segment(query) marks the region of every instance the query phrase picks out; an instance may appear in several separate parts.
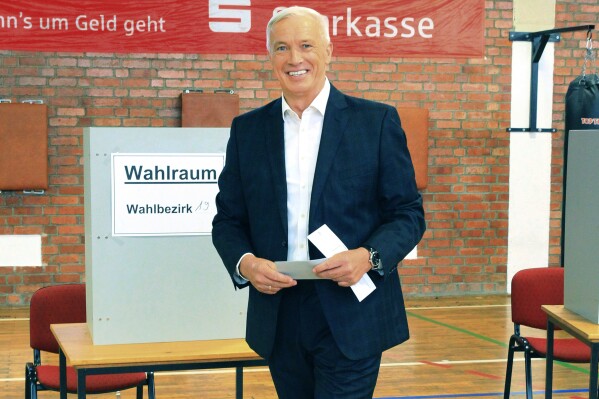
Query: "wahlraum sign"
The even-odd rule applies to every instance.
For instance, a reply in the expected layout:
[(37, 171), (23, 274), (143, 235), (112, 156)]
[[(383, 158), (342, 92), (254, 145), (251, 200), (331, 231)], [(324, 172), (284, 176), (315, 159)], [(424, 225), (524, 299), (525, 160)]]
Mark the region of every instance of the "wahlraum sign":
[(211, 235), (213, 217), (216, 213), (215, 198), (218, 191), (217, 180), (224, 166), (225, 154), (163, 154), (113, 153), (112, 158), (112, 236), (153, 236), (176, 235)]

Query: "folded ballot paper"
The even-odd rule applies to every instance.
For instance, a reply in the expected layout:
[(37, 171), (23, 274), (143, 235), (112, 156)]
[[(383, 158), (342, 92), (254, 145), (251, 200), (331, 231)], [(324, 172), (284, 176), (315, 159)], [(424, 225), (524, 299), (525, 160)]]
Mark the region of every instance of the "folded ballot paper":
[(312, 270), (315, 266), (321, 263), (327, 259), (323, 258), (321, 259), (310, 260), (304, 261), (279, 261), (275, 262), (278, 271), (282, 273), (291, 277), (296, 280), (322, 279), (312, 272)]

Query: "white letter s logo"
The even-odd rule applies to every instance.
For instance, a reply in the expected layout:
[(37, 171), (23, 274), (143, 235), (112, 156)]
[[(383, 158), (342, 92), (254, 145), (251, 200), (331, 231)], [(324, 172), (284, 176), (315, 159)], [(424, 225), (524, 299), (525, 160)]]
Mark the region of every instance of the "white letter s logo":
[[(243, 33), (248, 32), (251, 28), (251, 11), (248, 9), (235, 9), (234, 6), (242, 6), (244, 7), (251, 6), (251, 0), (209, 0), (209, 26), (212, 32)], [(212, 21), (213, 19), (220, 20), (222, 21)]]

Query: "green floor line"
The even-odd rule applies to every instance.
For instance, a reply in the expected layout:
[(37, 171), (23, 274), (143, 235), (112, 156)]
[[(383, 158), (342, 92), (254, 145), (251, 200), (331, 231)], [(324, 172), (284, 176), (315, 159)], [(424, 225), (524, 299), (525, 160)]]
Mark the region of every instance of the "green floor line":
[[(508, 344), (504, 342), (493, 339), (476, 333), (462, 328), (445, 323), (420, 315), (416, 314), (411, 311), (406, 312), (409, 316), (417, 318), (421, 320), (442, 326), (455, 331), (469, 335), (478, 339), (483, 340), (500, 346), (508, 349)], [(572, 370), (582, 372), (589, 375), (589, 370), (583, 368), (569, 363), (558, 361), (556, 359), (555, 364), (565, 367)]]

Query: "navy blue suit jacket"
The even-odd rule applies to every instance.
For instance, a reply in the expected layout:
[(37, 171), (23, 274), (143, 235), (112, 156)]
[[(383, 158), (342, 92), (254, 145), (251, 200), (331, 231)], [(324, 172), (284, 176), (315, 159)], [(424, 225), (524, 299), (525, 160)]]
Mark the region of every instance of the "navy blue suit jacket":
[[(309, 231), (313, 231), (326, 223), (350, 250), (368, 244), (380, 252), (385, 275), (368, 272), (377, 289), (360, 303), (350, 288), (343, 288), (329, 280), (318, 280), (314, 283), (332, 333), (340, 349), (348, 358), (358, 359), (374, 355), (408, 339), (409, 335), (397, 265), (420, 240), (425, 229), (422, 201), (416, 187), (413, 167), (397, 111), (391, 106), (347, 96), (332, 87), (325, 114), (310, 204)], [(240, 257), (247, 252), (274, 261), (287, 260), (287, 203), (282, 103), (280, 99), (234, 119), (227, 148), (226, 164), (219, 178), (219, 192), (216, 203), (218, 212), (213, 222), (213, 243), (232, 277)], [(275, 337), (278, 308), (283, 290), (275, 295), (263, 295), (250, 285), (246, 337), (248, 344), (261, 356), (269, 358)], [(323, 256), (312, 246), (309, 257), (317, 259)]]

